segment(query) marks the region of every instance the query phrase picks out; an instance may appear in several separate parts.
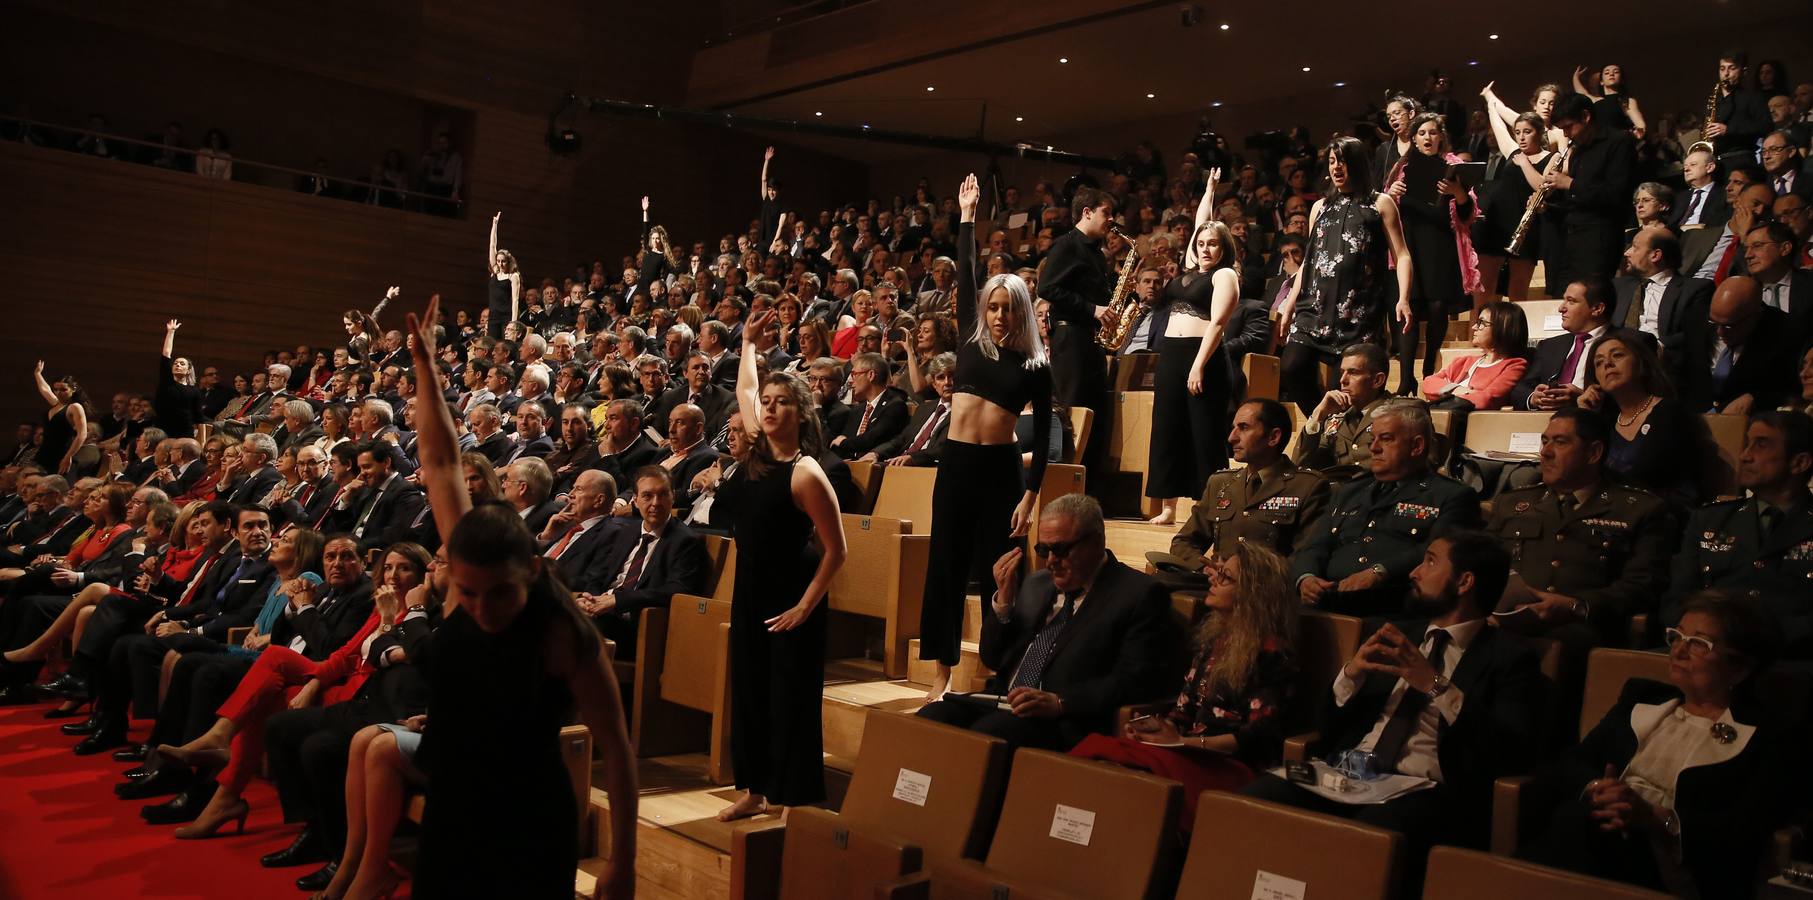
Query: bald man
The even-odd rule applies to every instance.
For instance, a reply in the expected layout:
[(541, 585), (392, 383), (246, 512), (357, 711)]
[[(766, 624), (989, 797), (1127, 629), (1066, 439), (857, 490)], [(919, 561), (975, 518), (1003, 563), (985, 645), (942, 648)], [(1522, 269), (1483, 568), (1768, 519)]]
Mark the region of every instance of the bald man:
[(1692, 324), (1684, 352), (1670, 356), (1674, 384), (1689, 410), (1742, 415), (1773, 409), (1797, 392), (1798, 349), (1787, 314), (1764, 305), (1760, 283), (1747, 276), (1730, 276), (1716, 288), (1705, 321)]
[(544, 554), (557, 568), (567, 585), (577, 591), (588, 590), (586, 586), (605, 578), (601, 567), (609, 546), (608, 533), (616, 527), (610, 518), (611, 507), (617, 493), (616, 485), (611, 475), (599, 470), (585, 470), (578, 476), (569, 492), (567, 505), (549, 519), (545, 527), (537, 536)]

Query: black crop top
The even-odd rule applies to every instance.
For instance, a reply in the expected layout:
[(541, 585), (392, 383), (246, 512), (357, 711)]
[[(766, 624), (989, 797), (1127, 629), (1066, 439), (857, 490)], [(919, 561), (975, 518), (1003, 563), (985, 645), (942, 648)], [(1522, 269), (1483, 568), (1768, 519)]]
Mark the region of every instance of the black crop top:
[(1214, 272), (1197, 272), (1184, 272), (1167, 285), (1163, 294), (1164, 305), (1171, 315), (1178, 315), (1212, 321), (1212, 306), (1214, 290)]
[[(1034, 407), (1034, 446), (1044, 447), (1049, 443), (1053, 389), (1049, 365), (1026, 368), (1026, 355), (1016, 350), (997, 346), (998, 359), (989, 359), (974, 339), (977, 322), (976, 248), (973, 223), (961, 223), (958, 238), (959, 250), (956, 303), (960, 344), (956, 354), (955, 385), (952, 392), (971, 394), (1019, 416), (1029, 401)], [(1042, 482), (1047, 460), (1043, 453), (1035, 453), (1026, 473), (1027, 489), (1037, 491)]]

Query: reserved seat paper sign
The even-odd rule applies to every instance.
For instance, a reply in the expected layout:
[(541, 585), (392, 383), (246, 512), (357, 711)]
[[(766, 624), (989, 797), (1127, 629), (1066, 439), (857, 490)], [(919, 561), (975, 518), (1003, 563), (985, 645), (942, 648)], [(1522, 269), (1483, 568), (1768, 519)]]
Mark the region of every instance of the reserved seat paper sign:
[(1091, 840), (1095, 819), (1095, 812), (1087, 810), (1056, 804), (1049, 836), (1053, 838), (1088, 847)]
[(1305, 882), (1261, 870), (1257, 870), (1250, 900), (1304, 900), (1307, 886)]
[(892, 794), (893, 798), (921, 807), (925, 806), (928, 798), (931, 781), (931, 776), (901, 767)]

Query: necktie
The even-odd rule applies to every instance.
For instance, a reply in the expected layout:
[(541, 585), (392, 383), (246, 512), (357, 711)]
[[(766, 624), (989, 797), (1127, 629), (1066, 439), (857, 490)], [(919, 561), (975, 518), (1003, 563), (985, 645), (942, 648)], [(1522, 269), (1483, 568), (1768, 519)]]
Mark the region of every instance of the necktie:
[(1072, 615), (1074, 608), (1074, 594), (1063, 593), (1061, 609), (1040, 629), (1023, 656), (1019, 670), (1010, 687), (1029, 687), (1037, 689), (1042, 681), (1043, 672), (1054, 654), (1056, 643)]
[(648, 550), (655, 538), (655, 534), (644, 532), (641, 536), (637, 545), (633, 551), (628, 566), (615, 588), (621, 589), (632, 589), (638, 584), (649, 555)]
[(546, 556), (551, 559), (558, 560), (575, 537), (582, 533), (583, 527), (577, 523), (568, 530), (556, 544), (551, 547)]
[(1774, 190), (1777, 196), (1783, 196), (1790, 192), (1790, 179), (1788, 175), (1784, 174), (1776, 178)]
[(1633, 296), (1625, 319), (1624, 326), (1631, 329), (1639, 328), (1646, 303), (1650, 282), (1645, 281), (1642, 291)]
[(699, 399), (699, 393), (694, 393), (689, 396), (688, 403), (697, 406)]
[(305, 484), (299, 495), (298, 500), (299, 506), (305, 508), (315, 492), (316, 486), (313, 482)]
[(1562, 516), (1564, 519), (1571, 514), (1577, 504), (1574, 495), (1570, 493), (1560, 493), (1556, 495), (1556, 501)]
[(1760, 530), (1760, 537), (1765, 540), (1769, 537), (1780, 518), (1781, 511), (1772, 505), (1759, 503), (1758, 517)]
[(1766, 305), (1785, 312), (1789, 312), (1786, 306), (1786, 298), (1783, 297), (1783, 292), (1786, 285), (1781, 282), (1768, 286), (1769, 296)]
[(856, 434), (860, 436), (865, 432), (870, 423), (874, 407), (873, 402), (865, 403), (862, 416)]
[(217, 560), (219, 556), (209, 556), (201, 565), (192, 577), (188, 585), (178, 599), (176, 606), (186, 606), (192, 602), (195, 593), (205, 580), (208, 573)]
[(906, 452), (910, 454), (923, 450), (932, 435), (947, 413), (946, 403), (940, 402), (925, 424), (908, 447)]
[(1734, 363), (1733, 350), (1727, 343), (1722, 349), (1716, 360), (1712, 374), (1715, 393), (1722, 392), (1725, 383), (1729, 377)]
[(1564, 384), (1572, 384), (1575, 380), (1579, 362), (1588, 337), (1585, 333), (1575, 334), (1572, 348), (1564, 363), (1560, 376), (1560, 381)]
[(1728, 277), (1731, 268), (1736, 258), (1740, 241), (1734, 234), (1726, 247), (1714, 272), (1713, 280), (1715, 284), (1720, 283)]
[[(1382, 730), (1373, 750), (1374, 757), (1381, 765), (1388, 764), (1394, 769), (1399, 762), (1408, 739), (1429, 702), (1429, 696), (1407, 685), (1396, 708)], [(1443, 674), (1445, 666), (1445, 650), (1451, 636), (1446, 630), (1434, 629), (1427, 636), (1431, 646), (1427, 656), (1437, 675)]]
[(216, 606), (223, 602), (226, 594), (239, 580), (251, 558), (242, 554), (234, 571), (228, 578), (224, 579), (214, 596), (214, 601)]
[(1698, 210), (1709, 186), (1695, 189), (1692, 194), (1688, 205), (1681, 221), (1683, 225), (1698, 224)]

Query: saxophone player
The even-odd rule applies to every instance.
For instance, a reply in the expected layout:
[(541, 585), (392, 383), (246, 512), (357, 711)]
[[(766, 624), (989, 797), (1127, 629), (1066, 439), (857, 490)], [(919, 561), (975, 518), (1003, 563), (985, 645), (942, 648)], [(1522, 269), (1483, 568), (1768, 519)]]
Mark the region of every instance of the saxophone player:
[(1565, 208), (1564, 268), (1566, 283), (1593, 277), (1609, 279), (1614, 273), (1624, 244), (1623, 226), (1635, 177), (1636, 153), (1634, 142), (1628, 132), (1604, 127), (1595, 120), (1592, 101), (1582, 94), (1569, 94), (1558, 102), (1551, 118), (1570, 142), (1563, 168), (1546, 173), (1543, 179), (1549, 190), (1548, 208)]
[(1159, 502), (1159, 512), (1149, 521), (1153, 524), (1174, 525), (1178, 497), (1200, 497), (1210, 475), (1225, 467), (1231, 373), (1222, 344), (1230, 318), (1239, 302), (1239, 255), (1236, 240), (1226, 224), (1213, 218), (1214, 194), (1220, 171), (1211, 169), (1179, 275), (1167, 285), (1158, 306), (1166, 312), (1162, 337), (1156, 341), (1159, 357), (1155, 375), (1149, 465), (1145, 495)]
[(1719, 59), (1718, 80), (1710, 122), (1704, 126), (1703, 138), (1713, 142), (1720, 162), (1728, 169), (1755, 163), (1758, 142), (1769, 129), (1769, 118), (1765, 100), (1759, 92), (1743, 88), (1743, 80), (1747, 71), (1747, 54), (1742, 51), (1724, 53)]
[(1118, 317), (1109, 303), (1114, 277), (1101, 246), (1113, 221), (1114, 199), (1106, 192), (1087, 186), (1078, 188), (1070, 204), (1074, 228), (1054, 240), (1038, 282), (1038, 297), (1049, 302), (1051, 372), (1056, 403), (1069, 408), (1081, 407), (1095, 411), (1092, 434), (1104, 437), (1088, 441), (1081, 461), (1087, 471), (1086, 488), (1098, 497), (1108, 474), (1105, 436), (1111, 433), (1113, 409), (1109, 393), (1103, 348), (1097, 342), (1098, 329), (1117, 327)]

